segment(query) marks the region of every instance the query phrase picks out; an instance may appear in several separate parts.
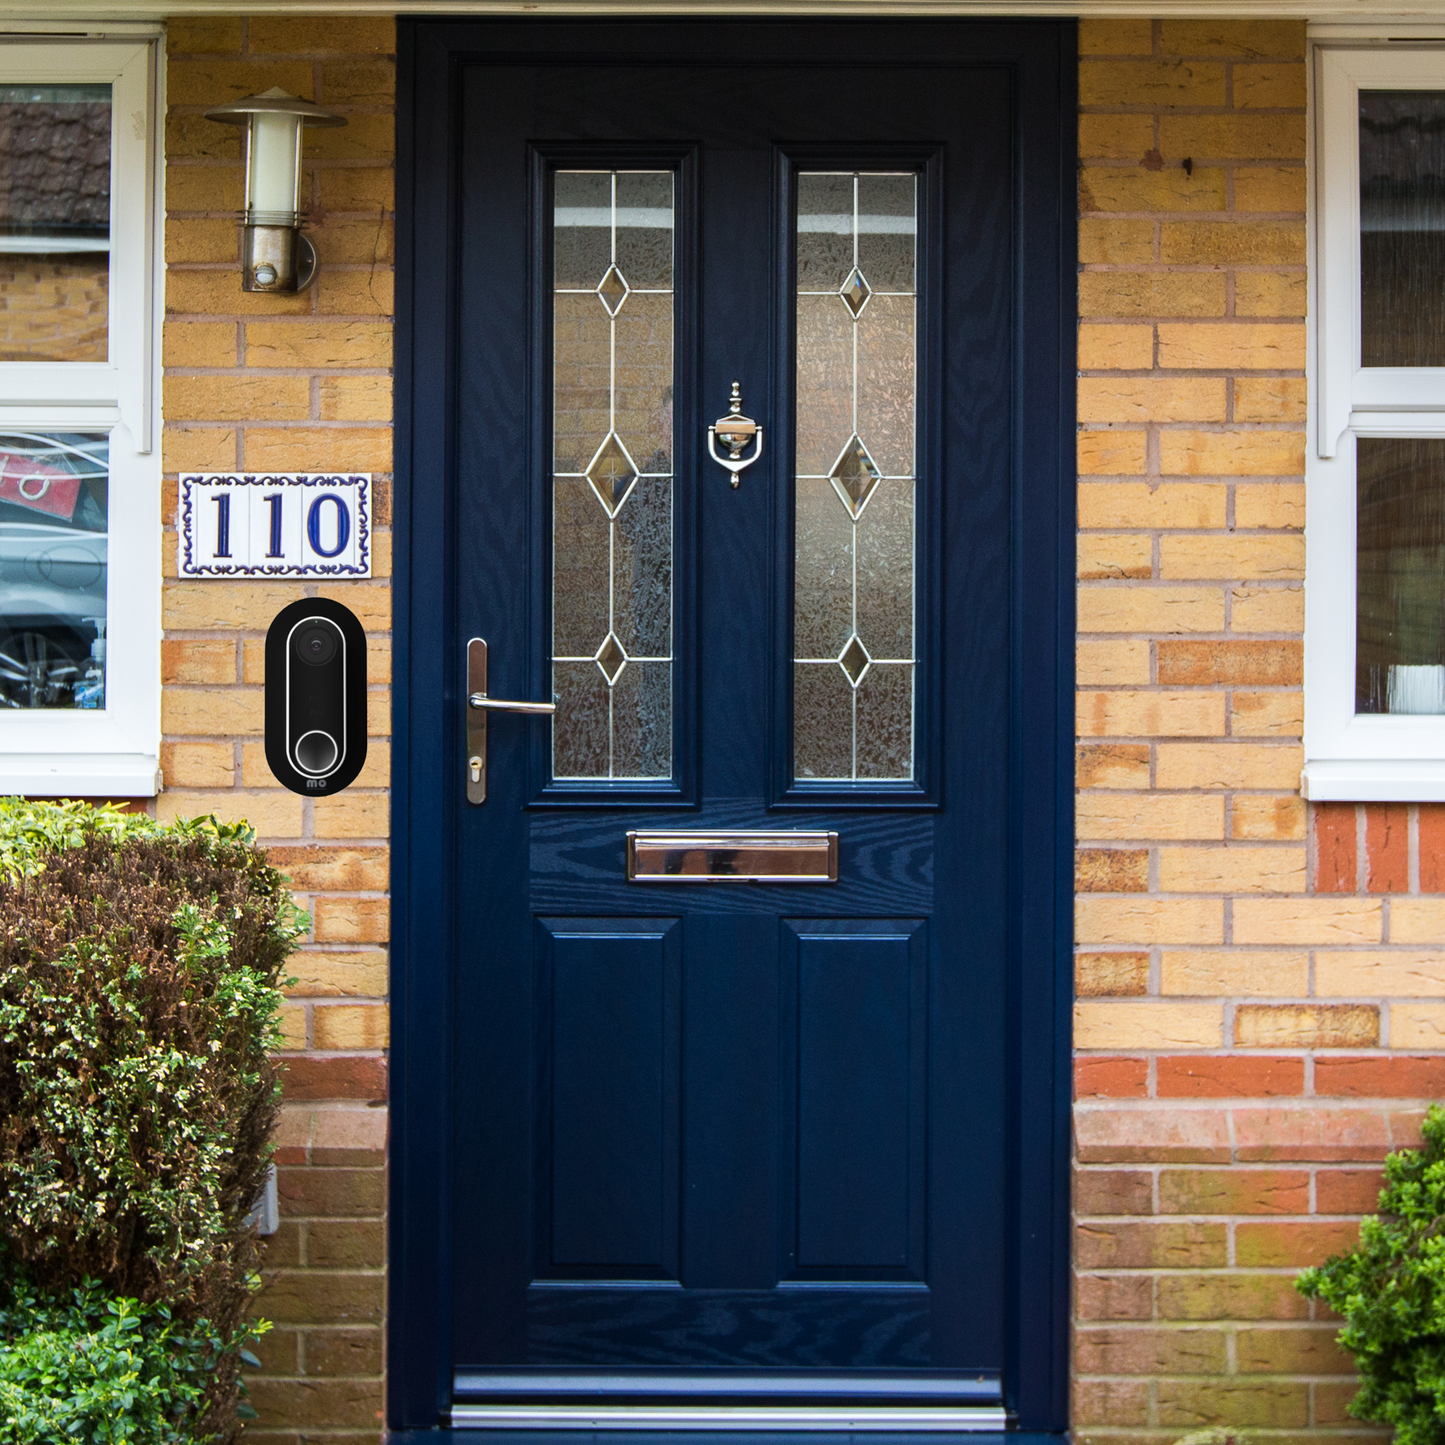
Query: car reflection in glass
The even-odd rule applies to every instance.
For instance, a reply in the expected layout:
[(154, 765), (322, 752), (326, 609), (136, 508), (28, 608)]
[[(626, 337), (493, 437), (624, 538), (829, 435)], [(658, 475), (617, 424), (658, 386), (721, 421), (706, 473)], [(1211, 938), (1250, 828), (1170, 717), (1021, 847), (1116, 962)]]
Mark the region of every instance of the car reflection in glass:
[(104, 438), (0, 434), (0, 710), (104, 707), (105, 628), (107, 611), (107, 483)]

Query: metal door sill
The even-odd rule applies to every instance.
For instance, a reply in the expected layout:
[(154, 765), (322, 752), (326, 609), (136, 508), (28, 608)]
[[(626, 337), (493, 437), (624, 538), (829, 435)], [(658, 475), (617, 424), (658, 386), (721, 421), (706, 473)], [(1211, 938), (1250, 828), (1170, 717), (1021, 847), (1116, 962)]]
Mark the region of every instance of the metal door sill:
[(453, 1430), (521, 1429), (662, 1430), (889, 1432), (1001, 1432), (1008, 1426), (1005, 1409), (993, 1406), (934, 1407), (806, 1407), (605, 1405), (601, 1406), (460, 1404), (451, 1406), (450, 1421)]

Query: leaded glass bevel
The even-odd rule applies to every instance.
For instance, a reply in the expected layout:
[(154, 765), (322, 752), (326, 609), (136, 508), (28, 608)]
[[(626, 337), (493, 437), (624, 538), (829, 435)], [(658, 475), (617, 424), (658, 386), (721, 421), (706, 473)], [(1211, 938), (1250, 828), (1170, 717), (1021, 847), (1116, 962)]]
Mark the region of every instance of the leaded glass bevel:
[(910, 173), (804, 173), (798, 177), (794, 627), (793, 776), (800, 782), (908, 781), (914, 776), (914, 554), (917, 309), (916, 280), (917, 176)]
[(559, 780), (658, 780), (672, 773), (672, 399), (674, 388), (673, 301), (674, 178), (670, 172), (560, 171), (556, 173), (553, 224), (554, 287), (553, 510), (553, 777)]

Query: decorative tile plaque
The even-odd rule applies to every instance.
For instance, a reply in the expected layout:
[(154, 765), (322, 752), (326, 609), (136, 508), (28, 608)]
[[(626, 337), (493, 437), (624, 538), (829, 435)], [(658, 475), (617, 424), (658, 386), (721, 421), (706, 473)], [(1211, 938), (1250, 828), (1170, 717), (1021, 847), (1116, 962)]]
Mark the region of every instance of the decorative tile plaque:
[(181, 578), (370, 577), (370, 474), (268, 474), (201, 473), (180, 475), (178, 518), (178, 571)]

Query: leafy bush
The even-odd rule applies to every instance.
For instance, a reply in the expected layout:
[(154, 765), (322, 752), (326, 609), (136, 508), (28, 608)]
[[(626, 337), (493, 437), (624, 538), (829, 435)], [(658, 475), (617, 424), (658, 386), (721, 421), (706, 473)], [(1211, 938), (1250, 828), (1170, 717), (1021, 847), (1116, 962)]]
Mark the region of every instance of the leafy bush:
[(0, 801), (0, 1275), (30, 1281), (43, 1299), (92, 1287), (135, 1316), (139, 1332), (168, 1317), (177, 1330), (220, 1341), (206, 1381), (205, 1432), (230, 1437), (236, 1431), (237, 1353), (258, 1260), (254, 1231), (242, 1221), (264, 1182), (279, 1099), (278, 1077), (267, 1051), (276, 1045), (280, 973), (305, 920), (245, 827), (202, 820), (168, 826), (108, 809)]
[(1385, 1162), (1386, 1183), (1379, 1197), (1379, 1216), (1363, 1220), (1359, 1247), (1302, 1273), (1297, 1285), (1303, 1294), (1323, 1301), (1346, 1319), (1338, 1340), (1354, 1357), (1363, 1382), (1349, 1409), (1358, 1418), (1395, 1426), (1397, 1445), (1441, 1445), (1445, 1440), (1445, 1110), (1433, 1104), (1422, 1127), (1423, 1148), (1392, 1153)]
[(193, 1445), (206, 1406), (209, 1376), (221, 1354), (240, 1345), (179, 1328), (167, 1308), (109, 1296), (92, 1281), (66, 1298), (47, 1299), (21, 1284), (0, 1301), (0, 1445), (35, 1445), (36, 1441), (74, 1442), (78, 1445)]

